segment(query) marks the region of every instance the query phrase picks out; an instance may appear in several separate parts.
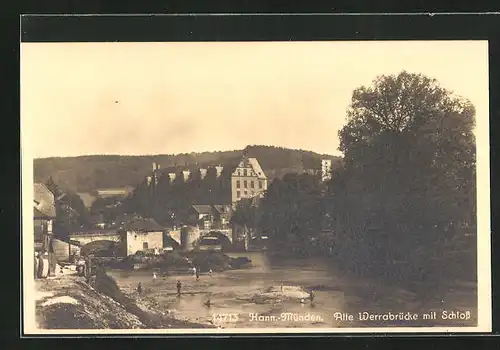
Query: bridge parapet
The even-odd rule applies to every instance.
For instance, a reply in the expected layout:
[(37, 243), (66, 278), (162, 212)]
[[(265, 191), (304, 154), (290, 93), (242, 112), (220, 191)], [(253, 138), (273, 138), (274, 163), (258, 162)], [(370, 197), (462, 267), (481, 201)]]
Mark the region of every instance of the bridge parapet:
[(233, 243), (232, 230), (233, 229), (211, 229), (207, 230), (203, 229), (200, 229), (200, 240), (204, 237), (213, 232), (219, 233), (227, 237), (231, 243)]
[(70, 234), (69, 236), (71, 240), (78, 241), (82, 245), (88, 244), (88, 243), (96, 241), (104, 241), (104, 240), (117, 242), (121, 242), (121, 235), (116, 232), (109, 233), (109, 232), (98, 233), (100, 232), (82, 233), (78, 233)]
[(172, 230), (168, 232), (168, 235), (178, 243), (179, 243), (184, 251), (188, 251), (196, 248), (202, 239), (212, 233), (217, 233), (225, 236), (232, 245), (233, 241), (232, 233), (232, 229), (201, 229), (197, 226), (187, 226), (179, 230)]

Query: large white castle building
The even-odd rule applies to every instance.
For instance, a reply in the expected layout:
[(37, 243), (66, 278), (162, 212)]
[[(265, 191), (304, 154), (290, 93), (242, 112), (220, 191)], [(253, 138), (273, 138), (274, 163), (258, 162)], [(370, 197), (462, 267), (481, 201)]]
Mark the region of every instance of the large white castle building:
[[(201, 181), (214, 181), (219, 185), (212, 190), (221, 191), (223, 194), (224, 201), (210, 204), (232, 204), (233, 208), (241, 199), (258, 199), (263, 197), (269, 185), (269, 179), (264, 172), (257, 158), (249, 157), (245, 155), (236, 162), (224, 165), (214, 165), (206, 167), (202, 167), (194, 166), (181, 168), (175, 167), (160, 170), (160, 166), (153, 162), (153, 171), (151, 175), (146, 178), (148, 186), (154, 187), (158, 184), (160, 177), (164, 178), (171, 183), (184, 183), (197, 179)], [(332, 159), (322, 159), (321, 164), (321, 169), (318, 174), (323, 182), (330, 180), (332, 177)], [(211, 173), (210, 180), (208, 174)]]
[(244, 198), (261, 198), (267, 189), (268, 183), (268, 179), (265, 174), (256, 158), (251, 158), (243, 157), (236, 168), (232, 173), (231, 178), (231, 198), (233, 204)]

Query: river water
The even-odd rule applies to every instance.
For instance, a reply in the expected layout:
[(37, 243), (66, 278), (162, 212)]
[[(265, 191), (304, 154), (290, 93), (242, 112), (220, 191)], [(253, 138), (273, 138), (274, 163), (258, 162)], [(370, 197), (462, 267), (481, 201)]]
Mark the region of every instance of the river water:
[[(314, 258), (289, 260), (270, 258), (265, 252), (250, 252), (237, 254), (227, 254), (233, 257), (246, 256), (252, 260), (252, 268), (233, 270), (211, 274), (201, 274), (199, 281), (193, 276), (174, 276), (153, 278), (150, 271), (125, 271), (111, 270), (107, 273), (113, 277), (124, 292), (135, 298), (147, 297), (156, 301), (161, 308), (177, 318), (225, 328), (293, 328), (404, 326), (475, 326), (477, 321), (476, 293), (474, 285), (457, 283), (446, 288), (447, 292), (425, 300), (417, 300), (414, 294), (404, 290), (389, 287), (372, 280), (352, 278), (341, 274), (323, 260)], [(367, 314), (384, 314), (386, 319), (364, 320)], [(452, 319), (443, 319), (443, 311), (455, 312), (457, 317)], [(139, 297), (135, 291), (138, 282), (143, 284), (143, 294)], [(179, 279), (182, 284), (182, 296), (177, 296), (176, 283)], [(314, 290), (314, 302), (307, 299), (307, 291)], [(277, 292), (273, 294), (264, 294), (273, 287)], [(418, 319), (404, 320), (416, 314)], [(431, 315), (423, 321), (424, 314)], [(304, 296), (299, 296), (301, 289)], [(263, 294), (269, 298), (261, 298)]]

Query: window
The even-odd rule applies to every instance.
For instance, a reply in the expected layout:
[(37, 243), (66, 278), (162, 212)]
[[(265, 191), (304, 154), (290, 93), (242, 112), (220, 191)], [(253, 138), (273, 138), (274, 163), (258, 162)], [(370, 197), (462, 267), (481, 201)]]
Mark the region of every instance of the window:
[(245, 198), (247, 195), (248, 197), (248, 192), (246, 191), (244, 191)]
[(143, 250), (149, 249), (148, 248), (148, 242), (143, 242)]
[(254, 186), (254, 181), (252, 180), (250, 184), (251, 184), (251, 187), (253, 190)]
[(240, 180), (237, 180), (236, 183), (236, 188), (240, 188)]
[(244, 170), (244, 176), (248, 176), (248, 172), (247, 171), (249, 170), (245, 169)]
[(236, 194), (237, 194), (237, 198), (240, 198), (240, 191), (237, 191)]
[(259, 181), (259, 189), (262, 189), (263, 187), (262, 181)]
[(244, 184), (244, 188), (247, 188), (247, 182), (245, 179)]

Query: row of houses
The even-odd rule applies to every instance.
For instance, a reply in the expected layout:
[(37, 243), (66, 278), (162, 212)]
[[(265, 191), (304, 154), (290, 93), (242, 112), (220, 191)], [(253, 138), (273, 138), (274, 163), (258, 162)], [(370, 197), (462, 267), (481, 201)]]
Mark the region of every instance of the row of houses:
[(35, 183), (33, 188), (34, 190), (33, 211), (34, 223), (34, 236), (35, 252), (48, 251), (50, 241), (53, 231), (54, 221), (56, 217), (55, 195), (43, 184)]
[[(49, 273), (54, 272), (55, 263), (59, 261), (69, 261), (71, 256), (80, 254), (83, 249), (88, 249), (99, 246), (104, 247), (110, 242), (120, 250), (116, 252), (119, 256), (133, 255), (138, 251), (161, 251), (166, 249), (170, 250), (179, 247), (181, 243), (181, 230), (176, 228), (162, 227), (155, 220), (132, 215), (112, 228), (77, 229), (73, 230), (64, 238), (55, 235), (53, 228), (56, 217), (56, 201), (53, 193), (44, 184), (34, 183), (34, 245), (36, 253), (47, 252), (51, 268)], [(215, 230), (223, 231), (230, 236), (232, 231), (230, 220), (232, 209), (230, 205), (192, 205), (191, 217), (196, 226), (191, 231), (196, 232), (195, 240), (205, 233)]]

